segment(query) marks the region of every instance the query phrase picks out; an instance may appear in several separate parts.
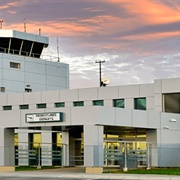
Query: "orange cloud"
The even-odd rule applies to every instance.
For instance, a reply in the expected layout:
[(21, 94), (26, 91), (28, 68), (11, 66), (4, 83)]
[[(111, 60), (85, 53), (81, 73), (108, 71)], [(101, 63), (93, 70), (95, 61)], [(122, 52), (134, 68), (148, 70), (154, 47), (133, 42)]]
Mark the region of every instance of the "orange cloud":
[(152, 24), (153, 23), (157, 24), (173, 22), (178, 21), (180, 20), (180, 16), (179, 9), (180, 7), (178, 7), (174, 8), (175, 5), (173, 1), (169, 1), (169, 3), (171, 3), (173, 8), (172, 8), (164, 3), (164, 1), (146, 0), (135, 1), (129, 0), (107, 0), (107, 2), (113, 4), (117, 7), (122, 7), (126, 9), (130, 14), (134, 14), (134, 16), (137, 20), (138, 24), (142, 22), (141, 21)]
[(140, 40), (145, 41), (149, 40), (147, 41), (152, 41), (164, 38), (175, 37), (179, 37), (180, 35), (180, 31), (178, 32), (169, 32), (157, 33), (145, 34), (135, 35), (131, 35), (120, 38), (120, 39), (127, 40)]
[[(30, 22), (28, 23), (27, 21), (26, 26), (27, 32), (36, 33), (37, 33), (40, 28), (43, 34), (49, 35), (53, 36), (51, 35), (58, 36), (56, 35), (71, 36), (83, 36), (88, 35), (85, 33), (90, 33), (90, 29), (88, 27), (84, 26), (74, 23), (65, 23), (51, 22), (47, 22), (42, 24), (42, 23), (35, 22), (35, 23)], [(22, 22), (21, 24), (5, 25), (4, 24), (4, 29), (12, 29), (20, 31), (23, 31), (24, 23)]]
[(8, 13), (12, 14), (16, 14), (16, 12), (14, 11), (8, 11)]
[[(118, 18), (120, 17), (108, 16), (98, 16), (93, 18), (76, 20), (72, 20), (65, 22), (49, 21), (41, 23), (42, 22), (28, 22), (27, 20), (27, 31), (33, 32), (37, 32), (40, 27), (42, 31), (43, 34), (43, 32), (48, 35), (55, 36), (59, 35), (66, 36), (91, 36), (96, 34), (97, 35), (105, 35), (111, 33), (118, 32), (119, 26), (119, 24), (123, 24), (124, 19)], [(22, 24), (4, 25), (4, 28), (9, 29), (22, 30), (23, 26), (23, 21)], [(121, 30), (122, 30), (126, 27), (122, 27)]]
[(1, 6), (0, 5), (0, 9), (4, 10), (2, 9), (8, 9), (12, 7), (16, 7), (22, 5), (26, 3), (25, 1), (20, 1), (16, 2), (9, 2), (5, 4), (7, 5)]
[(4, 6), (0, 6), (0, 9), (6, 9), (10, 6), (5, 5)]

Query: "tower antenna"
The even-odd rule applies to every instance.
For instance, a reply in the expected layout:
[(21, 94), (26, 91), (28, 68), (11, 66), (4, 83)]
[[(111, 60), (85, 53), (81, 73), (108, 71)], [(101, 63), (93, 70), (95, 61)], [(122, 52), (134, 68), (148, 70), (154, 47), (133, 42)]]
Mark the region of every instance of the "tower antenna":
[(39, 28), (39, 35), (41, 35), (41, 28)]
[(26, 32), (26, 19), (24, 17), (24, 32)]
[(58, 62), (60, 62), (59, 52), (59, 48), (58, 35), (57, 38), (57, 50)]
[(0, 22), (0, 29), (2, 29), (2, 25), (4, 21), (1, 19)]

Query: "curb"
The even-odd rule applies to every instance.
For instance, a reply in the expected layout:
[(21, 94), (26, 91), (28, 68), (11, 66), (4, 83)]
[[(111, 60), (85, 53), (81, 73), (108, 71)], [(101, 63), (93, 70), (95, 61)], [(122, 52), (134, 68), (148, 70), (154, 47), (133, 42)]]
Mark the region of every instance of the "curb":
[(98, 175), (81, 173), (61, 173), (57, 173), (41, 172), (34, 172), (30, 174), (26, 172), (12, 172), (6, 173), (8, 172), (2, 172), (0, 175), (2, 177), (14, 177), (12, 176), (21, 177), (33, 177), (56, 178), (65, 178), (63, 179), (70, 178), (77, 178), (91, 179), (89, 178), (96, 179), (121, 179), (142, 180), (176, 180), (180, 180), (180, 176), (158, 175), (139, 175), (133, 174), (129, 175), (129, 174), (124, 175), (116, 174), (102, 174)]

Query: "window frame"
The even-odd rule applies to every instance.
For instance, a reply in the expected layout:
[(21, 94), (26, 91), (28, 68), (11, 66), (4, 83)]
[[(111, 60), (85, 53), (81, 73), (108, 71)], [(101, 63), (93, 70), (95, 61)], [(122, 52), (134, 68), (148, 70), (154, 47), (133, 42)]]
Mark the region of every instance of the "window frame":
[[(125, 108), (125, 99), (121, 98), (123, 99), (113, 99), (113, 107), (120, 108)], [(123, 107), (117, 106), (117, 102), (115, 102), (119, 100), (119, 101), (123, 101)]]
[[(3, 106), (3, 111), (13, 110), (12, 109), (12, 105), (5, 105), (7, 106)], [(6, 110), (6, 108), (7, 108), (7, 109)], [(9, 108), (9, 109), (8, 110), (8, 108)]]
[[(30, 109), (29, 108), (29, 104), (21, 104), (23, 105), (19, 105), (19, 109), (22, 110)], [(28, 107), (26, 108), (21, 108), (23, 107)]]
[[(147, 106), (146, 97), (141, 97), (137, 98), (134, 98), (134, 109), (137, 110), (146, 110), (147, 108)], [(144, 98), (145, 102), (145, 108), (141, 108), (138, 108), (137, 101), (139, 100), (143, 100)], [(142, 105), (142, 107), (143, 107), (143, 104), (140, 103), (140, 105)]]
[[(36, 104), (36, 108), (39, 109), (43, 109), (47, 108), (47, 104), (45, 103), (38, 103), (40, 104)], [(44, 107), (41, 107), (42, 104), (42, 106), (45, 105)]]
[[(93, 106), (104, 106), (104, 100), (93, 100), (92, 103)], [(98, 104), (98, 103), (102, 102), (102, 104)], [(97, 103), (97, 102), (99, 102)], [(96, 103), (97, 103), (97, 104)]]
[[(54, 106), (55, 108), (61, 108), (61, 107), (65, 107), (65, 102), (56, 102), (56, 103), (54, 103)], [(59, 104), (60, 106), (57, 106)], [(62, 104), (60, 105), (60, 104)], [(62, 106), (61, 106), (62, 105)]]
[(74, 107), (80, 107), (84, 106), (84, 101), (74, 101), (73, 104)]
[(10, 68), (17, 69), (21, 69), (21, 63), (14, 62), (10, 62)]

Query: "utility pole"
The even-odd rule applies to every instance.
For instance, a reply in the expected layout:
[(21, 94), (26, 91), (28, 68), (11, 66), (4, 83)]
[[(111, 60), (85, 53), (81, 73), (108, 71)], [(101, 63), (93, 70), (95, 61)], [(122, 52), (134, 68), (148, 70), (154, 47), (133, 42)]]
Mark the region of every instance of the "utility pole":
[(105, 62), (105, 60), (101, 61), (102, 60), (98, 61), (95, 61), (95, 63), (99, 63), (99, 78), (100, 88), (102, 85), (101, 72), (101, 64)]
[(2, 29), (2, 25), (4, 21), (2, 20), (0, 20), (0, 29)]

